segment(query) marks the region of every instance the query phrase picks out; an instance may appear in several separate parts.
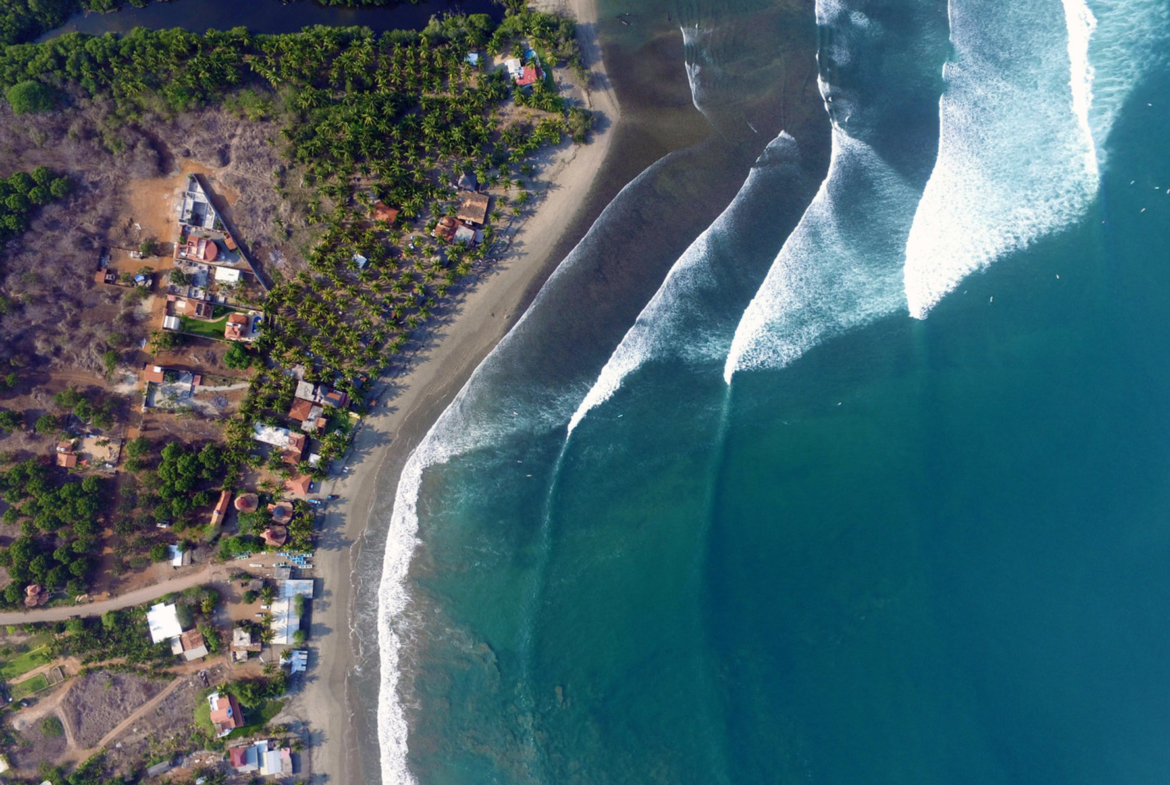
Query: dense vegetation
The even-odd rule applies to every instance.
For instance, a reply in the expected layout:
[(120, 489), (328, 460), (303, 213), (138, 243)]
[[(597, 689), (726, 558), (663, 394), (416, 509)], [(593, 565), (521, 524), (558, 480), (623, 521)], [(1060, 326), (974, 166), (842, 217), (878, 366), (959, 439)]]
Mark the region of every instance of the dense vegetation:
[[(43, 34), (60, 26), (72, 15), (81, 11), (107, 12), (119, 10), (125, 4), (144, 8), (151, 0), (0, 0), (0, 46), (31, 41)], [(393, 5), (402, 2), (418, 3), (423, 0), (315, 0), (324, 5), (349, 7)]]
[(95, 548), (104, 493), (104, 480), (91, 476), (81, 480), (70, 477), (63, 471), (36, 460), (30, 460), (14, 466), (0, 475), (0, 491), (7, 506), (2, 517), (4, 524), (20, 524), (22, 534), (9, 545), (0, 549), (0, 566), (6, 567), (12, 580), (3, 594), (3, 603), (11, 605), (23, 600), (25, 585), (37, 583), (51, 590), (63, 589), (73, 597), (85, 592), (89, 574), (94, 565), (89, 555)]
[(68, 179), (61, 177), (55, 177), (47, 168), (40, 166), (29, 172), (17, 172), (6, 178), (0, 178), (0, 245), (27, 230), (28, 218), (40, 206), (67, 195), (70, 189)]
[[(252, 119), (279, 118), (284, 126), (277, 143), (290, 165), (275, 172), (281, 197), (295, 176), (309, 200), (303, 212), (318, 236), (306, 253), (307, 269), (286, 279), (273, 271), (274, 287), (262, 303), (266, 327), (253, 349), (234, 347), (224, 362), (235, 369), (255, 368), (246, 400), (226, 426), (224, 447), (167, 444), (154, 462), (152, 445), (137, 439), (126, 446), (126, 468), (138, 477), (122, 485), (113, 529), (122, 539), (115, 547), (114, 574), (163, 555), (155, 524), (170, 524), (181, 535), (223, 487), (234, 488), (243, 462), (259, 467), (267, 459), (253, 452), (252, 423), (285, 424), (296, 383), (286, 370), (300, 365), (310, 381), (327, 383), (361, 402), (365, 380), (381, 372), (486, 256), (504, 207), (519, 216), (530, 198), (523, 178), (535, 174), (530, 159), (539, 148), (586, 134), (590, 117), (541, 83), (530, 94), (517, 91), (504, 73), (468, 63), (470, 50), (522, 55), (531, 43), (543, 60), (580, 65), (572, 21), (529, 11), (511, 0), (508, 16), (498, 26), (486, 15), (436, 17), (422, 32), (400, 31), (378, 36), (363, 28), (313, 28), (291, 35), (254, 35), (242, 28), (200, 35), (182, 30), (136, 30), (124, 37), (68, 34), (42, 44), (13, 44), (0, 53), (0, 90), (33, 81), (61, 96), (61, 112), (94, 98), (113, 105), (119, 122), (137, 124), (220, 103)], [(480, 247), (450, 244), (431, 235), (438, 218), (455, 214), (458, 202), (452, 183), (467, 172), (498, 193)], [(268, 468), (282, 480), (296, 473), (323, 479), (330, 461), (345, 451), (353, 424), (345, 411), (328, 410), (328, 427), (314, 437), (320, 464), (287, 466), (276, 451), (267, 457)], [(311, 549), (313, 515), (301, 504), (290, 527), (289, 549)], [(224, 556), (256, 545), (248, 531), (221, 544)], [(101, 407), (73, 399), (58, 403), (83, 419)], [(401, 210), (394, 223), (372, 219), (377, 202)], [(37, 432), (54, 433), (62, 422), (50, 413), (36, 423)], [(158, 351), (174, 333), (159, 333), (153, 347)]]

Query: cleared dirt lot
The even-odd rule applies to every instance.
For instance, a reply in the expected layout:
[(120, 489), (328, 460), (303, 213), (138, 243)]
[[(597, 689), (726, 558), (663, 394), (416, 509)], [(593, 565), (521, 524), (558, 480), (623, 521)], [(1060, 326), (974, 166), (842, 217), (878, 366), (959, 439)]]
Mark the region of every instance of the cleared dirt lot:
[(83, 748), (93, 747), (107, 734), (136, 710), (164, 689), (169, 682), (149, 679), (129, 674), (98, 671), (79, 677), (63, 701), (60, 710), (64, 720), (69, 723), (76, 743)]

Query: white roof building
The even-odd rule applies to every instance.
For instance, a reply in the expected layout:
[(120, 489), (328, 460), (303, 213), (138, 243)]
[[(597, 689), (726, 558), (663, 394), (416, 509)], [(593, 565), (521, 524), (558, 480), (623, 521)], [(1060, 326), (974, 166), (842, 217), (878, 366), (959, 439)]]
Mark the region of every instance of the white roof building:
[(173, 316), (164, 316), (163, 323), (163, 328), (167, 330), (178, 331), (180, 328), (181, 323), (179, 317)]
[(178, 619), (176, 606), (172, 604), (156, 604), (150, 608), (147, 614), (147, 620), (151, 637), (153, 643), (158, 643), (181, 636), (182, 628)]
[(272, 642), (275, 645), (293, 645), (295, 632), (300, 628), (300, 618), (297, 614), (294, 600), (290, 598), (275, 599), (271, 607), (273, 617), (271, 628), (274, 634)]
[(308, 650), (294, 650), (290, 652), (290, 656), (287, 661), (290, 669), (290, 674), (294, 674), (307, 671), (308, 655)]
[(255, 440), (276, 447), (282, 448), (287, 448), (289, 444), (291, 432), (285, 428), (266, 425), (258, 422), (253, 425)]
[(242, 273), (240, 269), (218, 266), (215, 269), (215, 279), (220, 282), (229, 283), (238, 283), (241, 279)]
[(517, 58), (510, 58), (503, 63), (508, 72), (510, 77), (514, 80), (521, 76), (523, 69), (523, 63)]
[(173, 567), (178, 568), (191, 564), (191, 556), (190, 551), (180, 551), (177, 545), (172, 544), (168, 544), (168, 557)]
[(291, 599), (298, 595), (303, 596), (309, 599), (313, 599), (314, 587), (314, 581), (310, 579), (299, 579), (297, 580), (286, 580), (278, 582), (278, 595), (280, 599)]

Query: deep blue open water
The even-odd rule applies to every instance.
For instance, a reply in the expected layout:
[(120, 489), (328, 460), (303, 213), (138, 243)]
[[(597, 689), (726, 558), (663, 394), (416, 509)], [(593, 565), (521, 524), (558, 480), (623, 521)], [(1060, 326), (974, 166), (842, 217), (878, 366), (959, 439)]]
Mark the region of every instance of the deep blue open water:
[[(625, 188), (433, 429), (399, 481), (382, 589), (383, 693), (379, 702), (384, 782), (456, 783), (1163, 783), (1170, 779), (1170, 150), (1170, 73), (1163, 58), (1170, 8), (1148, 0), (910, 0), (785, 6), (766, 0), (695, 1), (644, 5), (644, 18), (671, 15), (678, 53), (711, 136), (673, 152)], [(812, 89), (818, 117), (800, 115), (793, 89)], [(637, 36), (612, 20), (629, 8), (609, 4), (607, 35)]]

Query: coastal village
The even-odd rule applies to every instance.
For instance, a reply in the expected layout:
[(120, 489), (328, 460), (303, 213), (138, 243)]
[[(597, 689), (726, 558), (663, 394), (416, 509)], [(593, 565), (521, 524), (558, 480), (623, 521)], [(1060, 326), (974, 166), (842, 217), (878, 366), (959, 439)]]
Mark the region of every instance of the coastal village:
[[(34, 390), (13, 382), (0, 402), (0, 653), (0, 783), (179, 782), (325, 782), (313, 761), (313, 715), (300, 696), (321, 666), (314, 609), (347, 576), (321, 573), (314, 555), (339, 522), (332, 486), (347, 473), (353, 436), (382, 394), (367, 371), (337, 372), (308, 352), (298, 364), (281, 363), (275, 347), (294, 328), (271, 300), (286, 275), (256, 258), (232, 217), (239, 195), (219, 191), (212, 168), (191, 161), (149, 184), (153, 214), (129, 212), (125, 220), (142, 239), (135, 246), (110, 242), (96, 251), (90, 270), (95, 301), (119, 303), (148, 333), (132, 344), (118, 337), (103, 357), (105, 372), (52, 371)], [(398, 247), (406, 255), (426, 253), (446, 282), (507, 247), (505, 226), (523, 214), (528, 195), (509, 197), (512, 181), (482, 167), (455, 167), (442, 175), (443, 200), (428, 210), (385, 199), (359, 173), (348, 180), (365, 214), (354, 225), (373, 240), (344, 251), (347, 270), (360, 283)], [(461, 64), (475, 79), (500, 78), (515, 97), (517, 119), (556, 116), (527, 106), (531, 96), (559, 90), (546, 59), (523, 38), (498, 55), (466, 51)], [(413, 327), (435, 303), (409, 292), (406, 312), (390, 316)], [(267, 399), (257, 389), (261, 381), (280, 392)]]

